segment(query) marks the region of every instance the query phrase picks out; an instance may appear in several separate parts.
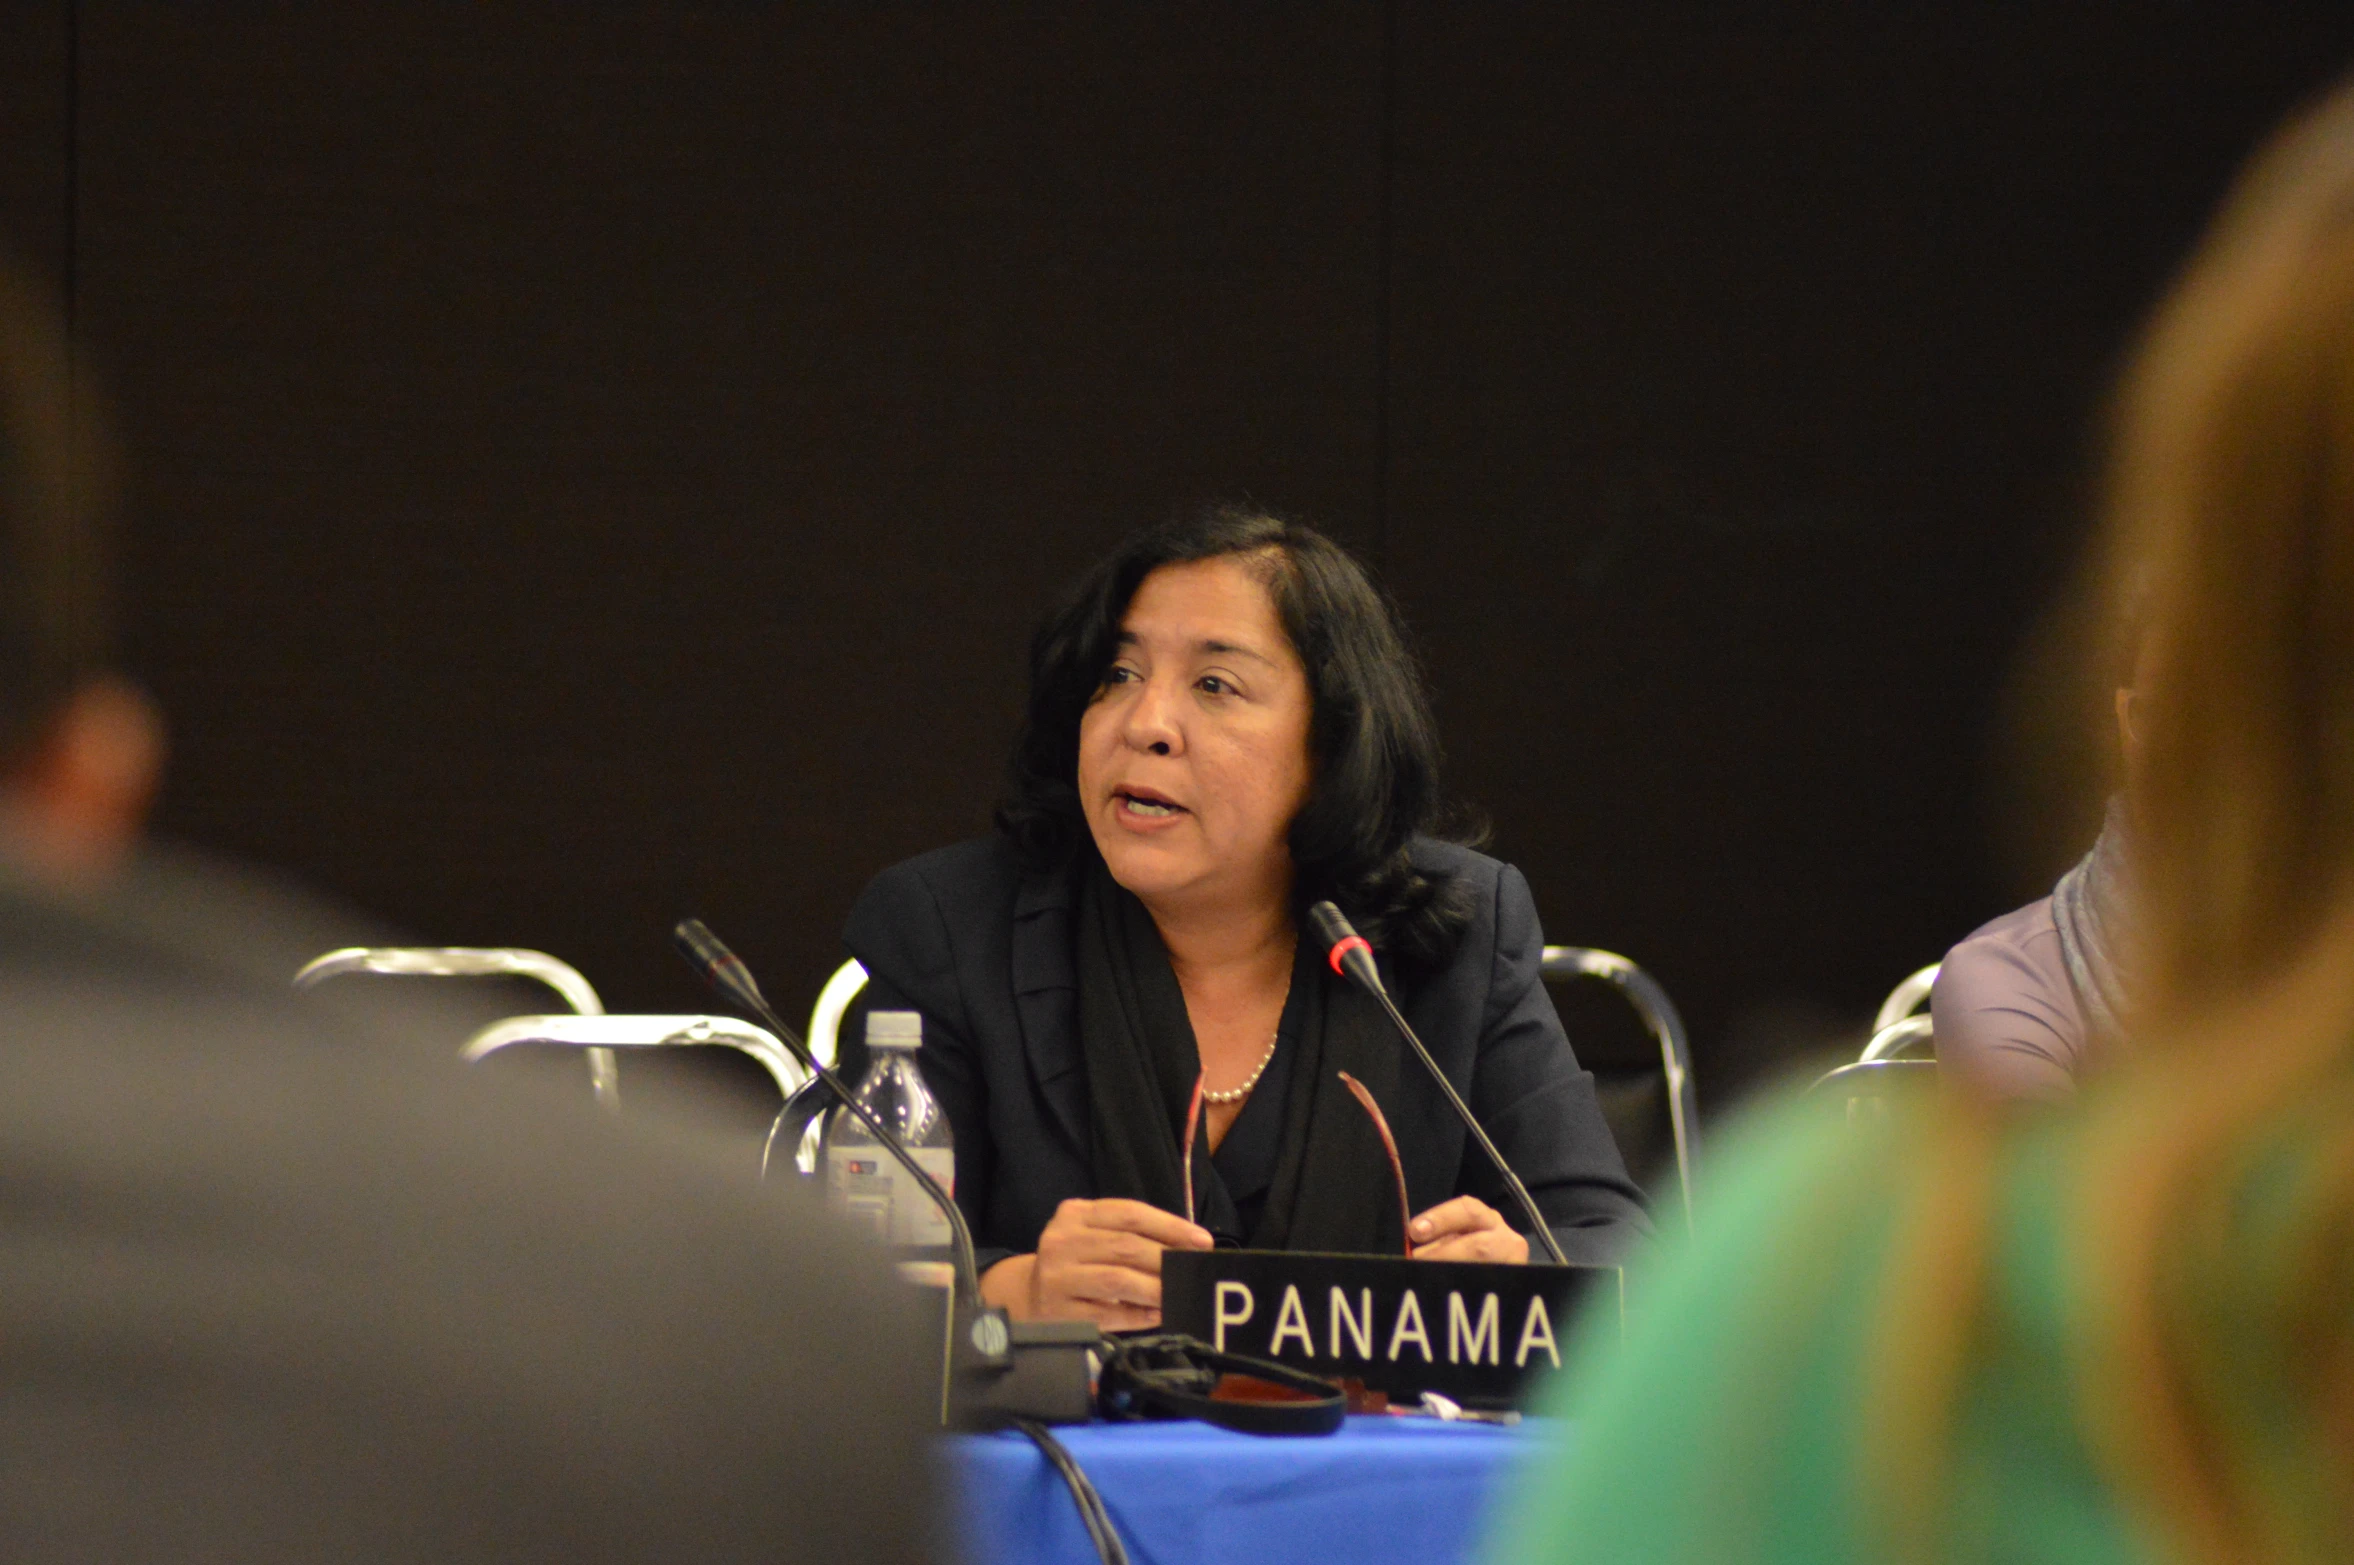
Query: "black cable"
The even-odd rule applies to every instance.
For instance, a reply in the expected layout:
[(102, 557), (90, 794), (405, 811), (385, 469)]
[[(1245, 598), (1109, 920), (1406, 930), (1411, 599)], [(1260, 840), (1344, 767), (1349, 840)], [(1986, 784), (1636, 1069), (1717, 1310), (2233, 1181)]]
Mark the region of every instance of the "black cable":
[(1046, 1427), (1031, 1419), (1015, 1419), (1013, 1425), (1034, 1443), (1055, 1467), (1070, 1490), (1097, 1557), (1106, 1565), (1126, 1565), (1126, 1553), (1103, 1507), (1100, 1496), (1074, 1457)]
[(1098, 1558), (1105, 1565), (1128, 1565), (1126, 1552), (1098, 1492), (1074, 1456), (1045, 1426), (1032, 1419), (1017, 1420), (1015, 1425), (1043, 1451), (1069, 1487)]
[(1129, 1565), (1128, 1555), (1094, 1485), (1076, 1459), (1047, 1427), (1033, 1419), (1015, 1418), (1011, 1424), (1033, 1442), (1059, 1472), (1071, 1492), (1101, 1565)]

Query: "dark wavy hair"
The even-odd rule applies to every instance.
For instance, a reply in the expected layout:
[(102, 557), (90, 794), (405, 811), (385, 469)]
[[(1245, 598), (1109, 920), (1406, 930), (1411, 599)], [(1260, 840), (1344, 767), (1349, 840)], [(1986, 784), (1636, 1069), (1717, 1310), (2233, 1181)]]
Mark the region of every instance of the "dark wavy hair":
[(1115, 658), (1122, 619), (1143, 579), (1160, 567), (1237, 556), (1261, 558), (1277, 615), (1305, 669), (1311, 693), (1312, 788), (1289, 833), (1301, 904), (1328, 897), (1340, 905), (1370, 942), (1392, 956), (1428, 962), (1447, 953), (1467, 919), (1457, 886), (1414, 866), (1407, 849), (1412, 836), (1441, 829), (1440, 748), (1421, 669), (1405, 643), (1395, 611), (1353, 556), (1312, 528), (1249, 508), (1219, 506), (1134, 534), (1086, 574), (1040, 627), (1032, 641), (1028, 703), (1012, 756), (1011, 794), (996, 812), (996, 823), (1033, 868), (1052, 869), (1092, 845), (1076, 785), (1080, 723)]

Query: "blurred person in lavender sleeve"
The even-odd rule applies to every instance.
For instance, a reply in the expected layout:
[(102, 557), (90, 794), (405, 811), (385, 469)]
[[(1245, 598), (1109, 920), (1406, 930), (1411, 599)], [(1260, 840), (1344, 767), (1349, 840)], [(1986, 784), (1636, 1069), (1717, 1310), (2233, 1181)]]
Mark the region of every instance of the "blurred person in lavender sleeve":
[(2140, 758), (2149, 687), (2146, 657), (2137, 650), (2133, 666), (2113, 693), (2119, 751), (2128, 787), (2108, 800), (2101, 832), (2090, 850), (2060, 878), (2051, 894), (1985, 924), (1945, 954), (1931, 993), (1935, 1055), (1949, 1082), (1998, 1100), (2047, 1100), (2065, 1097), (2117, 1050), (2125, 1004), (2132, 825), (2127, 801)]
[[(705, 1167), (699, 1153), (506, 1079), (467, 1074), (391, 1011), (289, 992), (293, 964), (346, 933), (297, 899), (142, 848), (142, 823), (164, 761), (163, 725), (149, 697), (106, 671), (106, 572), (93, 418), (70, 407), (65, 342), (38, 293), (0, 269), (0, 1279), (0, 1551), (14, 1559), (443, 1561), (460, 1559), (906, 1561), (936, 1556), (926, 1445), (937, 1388), (915, 1320), (882, 1266), (816, 1209)], [(888, 1494), (888, 1504), (812, 1505), (811, 1495)]]

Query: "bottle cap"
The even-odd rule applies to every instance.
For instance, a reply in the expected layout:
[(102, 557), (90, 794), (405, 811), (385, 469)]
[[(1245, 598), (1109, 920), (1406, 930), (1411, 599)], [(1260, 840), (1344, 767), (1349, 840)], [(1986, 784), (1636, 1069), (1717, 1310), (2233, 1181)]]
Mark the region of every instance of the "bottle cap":
[(915, 1011), (871, 1011), (867, 1015), (866, 1040), (869, 1049), (914, 1049), (920, 1046), (922, 1039), (922, 1016)]

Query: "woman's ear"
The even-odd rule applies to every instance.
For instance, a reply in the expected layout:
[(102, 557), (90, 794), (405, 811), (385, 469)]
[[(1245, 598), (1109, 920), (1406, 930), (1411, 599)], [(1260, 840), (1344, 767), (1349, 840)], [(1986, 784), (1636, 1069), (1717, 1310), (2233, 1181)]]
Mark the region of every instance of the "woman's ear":
[(164, 723), (156, 703), (141, 687), (108, 675), (84, 682), (58, 708), (14, 769), (0, 783), (0, 815), (10, 847), (43, 875), (76, 885), (102, 879), (122, 864), (139, 840), (162, 775), (166, 747)]

